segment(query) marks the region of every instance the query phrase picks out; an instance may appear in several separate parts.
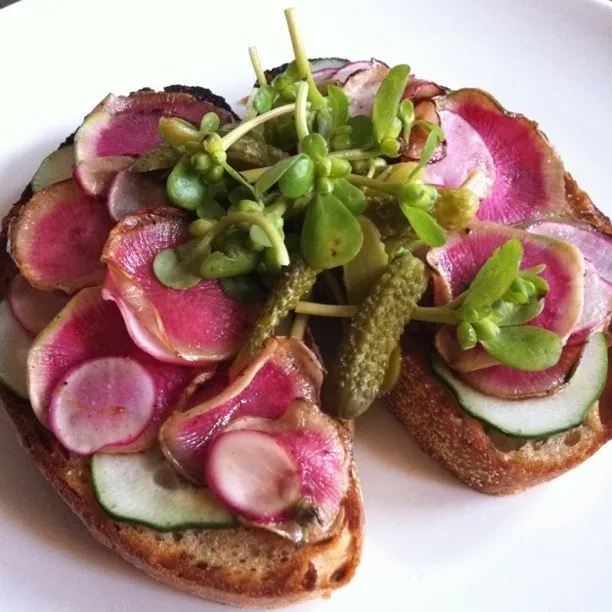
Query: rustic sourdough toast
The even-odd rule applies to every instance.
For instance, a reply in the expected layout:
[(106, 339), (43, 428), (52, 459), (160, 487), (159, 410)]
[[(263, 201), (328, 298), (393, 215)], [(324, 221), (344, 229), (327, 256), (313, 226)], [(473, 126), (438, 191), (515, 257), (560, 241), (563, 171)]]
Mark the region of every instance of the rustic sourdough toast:
[[(38, 422), (29, 404), (0, 383), (0, 401), (17, 431), (21, 444), (47, 480), (67, 505), (83, 522), (96, 540), (157, 580), (205, 599), (235, 606), (278, 607), (328, 594), (333, 590), (348, 583), (354, 575), (361, 557), (364, 521), (361, 494), (354, 464), (351, 469), (351, 485), (342, 509), (342, 523), (334, 535), (325, 541), (299, 546), (271, 532), (243, 526), (229, 529), (193, 529), (177, 532), (162, 532), (145, 526), (113, 520), (99, 505), (92, 486), (89, 460), (70, 453), (59, 444), (51, 433)], [(9, 283), (17, 273), (17, 268), (7, 252), (9, 224), (32, 194), (29, 185), (3, 221), (0, 237), (0, 297), (4, 296)], [(165, 91), (183, 91), (231, 111), (223, 99), (202, 88), (172, 86)]]
[[(571, 430), (544, 439), (530, 440), (509, 437), (484, 425), (461, 409), (452, 393), (433, 372), (430, 362), (431, 341), (421, 341), (406, 336), (402, 342), (403, 354), (399, 381), (386, 400), (392, 411), (408, 429), (425, 452), (437, 459), (451, 472), (467, 485), (484, 493), (500, 495), (519, 492), (537, 484), (557, 477), (587, 459), (612, 437), (612, 359), (609, 359), (607, 387), (599, 401), (593, 405), (584, 424)], [(602, 233), (612, 235), (612, 222), (594, 206), (587, 194), (581, 190), (570, 175), (565, 174), (566, 198), (574, 219), (588, 224)]]

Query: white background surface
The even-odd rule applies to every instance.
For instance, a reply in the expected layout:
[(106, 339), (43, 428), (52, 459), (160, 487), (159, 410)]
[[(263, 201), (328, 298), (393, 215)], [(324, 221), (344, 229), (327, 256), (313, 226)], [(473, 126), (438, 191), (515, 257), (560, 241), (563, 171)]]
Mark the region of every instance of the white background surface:
[[(612, 445), (569, 474), (518, 497), (492, 499), (464, 488), (422, 453), (388, 413), (373, 410), (358, 422), (357, 454), (367, 514), (367, 530), (363, 560), (354, 581), (329, 599), (302, 604), (294, 610), (469, 611), (552, 611), (609, 610), (612, 605)], [(256, 44), (265, 65), (272, 66), (288, 60), (290, 49), (282, 12), (290, 0), (238, 2), (24, 0), (0, 12), (0, 202), (3, 211), (16, 199), (44, 155), (54, 149), (104, 95), (174, 83), (206, 85), (234, 103), (253, 82), (246, 46)], [(390, 63), (409, 62), (416, 73), (450, 86), (479, 86), (493, 93), (509, 108), (538, 119), (571, 171), (601, 209), (612, 214), (612, 6), (611, 2), (531, 0), (316, 2), (294, 2), (310, 56), (378, 57)], [(5, 416), (0, 415), (0, 611), (226, 611), (154, 582), (94, 543), (77, 519), (61, 504), (19, 448)]]

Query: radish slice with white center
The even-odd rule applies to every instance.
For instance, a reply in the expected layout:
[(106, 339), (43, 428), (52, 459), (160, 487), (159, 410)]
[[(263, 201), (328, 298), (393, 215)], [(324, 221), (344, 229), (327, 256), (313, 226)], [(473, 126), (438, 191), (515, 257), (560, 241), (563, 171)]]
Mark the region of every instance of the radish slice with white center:
[(211, 446), (206, 467), (206, 475), (209, 486), (222, 501), (241, 515), (259, 521), (272, 519), (296, 505), (300, 498), (300, 479), (297, 466), (288, 453), (273, 436), (259, 431), (247, 430), (236, 430), (219, 435)]
[(154, 415), (156, 392), (155, 380), (142, 365), (131, 359), (123, 357), (105, 357), (85, 362), (75, 367), (62, 378), (53, 393), (49, 413), (49, 423), (53, 432), (64, 447), (78, 455), (89, 455), (99, 451), (110, 445), (116, 446), (130, 443), (138, 438)]
[(118, 156), (90, 158), (82, 161), (77, 164), (74, 170), (74, 178), (82, 189), (89, 195), (99, 198), (105, 195), (108, 191), (117, 173), (118, 172), (128, 167), (134, 162), (134, 158), (129, 156)]
[(8, 304), (14, 317), (24, 330), (33, 336), (38, 335), (53, 319), (68, 302), (71, 297), (63, 293), (42, 291), (33, 287), (20, 273), (14, 278), (9, 287), (7, 295)]

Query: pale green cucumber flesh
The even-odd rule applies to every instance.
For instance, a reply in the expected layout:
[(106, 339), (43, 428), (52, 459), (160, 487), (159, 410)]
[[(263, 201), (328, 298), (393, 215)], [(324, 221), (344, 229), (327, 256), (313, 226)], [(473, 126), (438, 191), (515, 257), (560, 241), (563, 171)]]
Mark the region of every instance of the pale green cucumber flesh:
[(483, 394), (455, 377), (446, 364), (437, 355), (433, 361), (433, 369), (454, 394), (460, 406), (470, 415), (510, 436), (526, 438), (542, 438), (574, 428), (582, 424), (591, 407), (599, 398), (605, 387), (607, 376), (608, 348), (603, 333), (596, 333), (587, 342), (574, 373), (566, 385), (550, 396), (520, 400), (506, 400)]
[(26, 374), (27, 370), (27, 359), (32, 340), (30, 336), (19, 324), (12, 314), (8, 302), (5, 300), (0, 302), (0, 380), (16, 394), (25, 399), (28, 399), (28, 391)]
[(35, 193), (51, 185), (71, 178), (73, 174), (73, 169), (75, 162), (74, 149), (74, 145), (65, 145), (53, 152), (44, 159), (34, 175), (31, 182), (33, 192)]
[(137, 523), (162, 531), (174, 531), (203, 527), (210, 528), (233, 527), (237, 525), (236, 518), (214, 496), (208, 489), (195, 486), (180, 478), (158, 449), (146, 453), (132, 454), (97, 454), (92, 458), (91, 469), (93, 486), (98, 500), (105, 511), (117, 520)]

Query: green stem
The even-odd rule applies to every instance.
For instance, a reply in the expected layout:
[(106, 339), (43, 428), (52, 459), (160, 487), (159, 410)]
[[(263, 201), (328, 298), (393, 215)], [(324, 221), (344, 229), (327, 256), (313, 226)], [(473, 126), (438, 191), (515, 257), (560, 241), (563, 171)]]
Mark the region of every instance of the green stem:
[(351, 161), (364, 160), (380, 156), (381, 152), (377, 149), (366, 151), (362, 149), (357, 148), (355, 149), (348, 149), (344, 150), (334, 151), (329, 154), (329, 157), (334, 158), (343, 159)]
[(334, 317), (352, 317), (356, 315), (359, 309), (359, 306), (349, 305), (343, 305), (323, 304), (304, 301), (299, 301), (294, 311), (299, 314), (305, 314), (317, 316)]
[(302, 314), (297, 314), (294, 319), (293, 324), (290, 331), (290, 337), (300, 339), (298, 340), (303, 340), (307, 328), (308, 322), (308, 315)]
[(273, 109), (239, 125), (233, 130), (223, 137), (222, 142), (223, 150), (226, 150), (248, 132), (262, 124), (275, 118), (281, 116), (294, 112), (296, 107), (296, 103), (291, 103)]
[(355, 185), (362, 186), (390, 195), (395, 196), (395, 192), (399, 184), (393, 184), (360, 175), (351, 174), (346, 177), (349, 182)]
[(309, 89), (309, 98), (314, 109), (318, 109), (325, 104), (325, 98), (319, 91), (311, 73), (310, 67), (295, 19), (294, 13), (292, 8), (288, 8), (284, 12), (291, 40), (296, 62), (296, 66), (299, 76), (307, 81)]
[(240, 174), (244, 179), (250, 183), (254, 183), (256, 181), (270, 168), (268, 167), (261, 168), (255, 168), (241, 171)]
[(256, 49), (254, 46), (248, 48), (250, 59), (260, 87), (263, 87), (267, 85), (267, 80), (261, 63)]
[(460, 320), (458, 313), (456, 311), (450, 310), (446, 307), (417, 307), (412, 311), (412, 319), (432, 323), (457, 324)]
[(309, 134), (307, 118), (308, 85), (304, 82), (300, 82), (296, 98), (296, 107), (295, 118), (297, 135), (300, 142)]
[(232, 225), (240, 223), (245, 223), (258, 226), (262, 229), (270, 241), (275, 252), (279, 266), (284, 266), (289, 265), (290, 261), (288, 252), (283, 240), (273, 224), (263, 215), (243, 212), (237, 212), (226, 216), (219, 220), (204, 239), (210, 243), (226, 229)]

